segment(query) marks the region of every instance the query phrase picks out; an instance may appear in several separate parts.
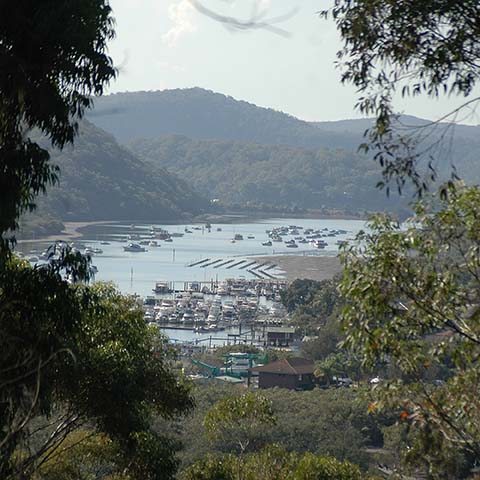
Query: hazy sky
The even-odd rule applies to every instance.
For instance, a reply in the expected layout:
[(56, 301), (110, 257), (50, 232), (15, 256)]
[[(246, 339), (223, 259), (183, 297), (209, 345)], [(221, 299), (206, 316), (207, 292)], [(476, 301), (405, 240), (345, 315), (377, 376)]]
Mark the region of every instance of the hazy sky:
[[(288, 37), (263, 30), (250, 30), (246, 32), (231, 31), (223, 24), (197, 11), (188, 0), (110, 0), (116, 20), (117, 38), (110, 44), (110, 53), (120, 70), (119, 78), (111, 85), (110, 92), (193, 87), (202, 87), (262, 106), (274, 108), (307, 120), (333, 120), (359, 117), (354, 108), (356, 95), (351, 87), (341, 85), (339, 71), (334, 68), (335, 54), (341, 44), (333, 23), (320, 19), (317, 12), (329, 6), (330, 0), (201, 0), (203, 4), (221, 14), (247, 20), (251, 17), (255, 5), (265, 13), (265, 20), (289, 14), (296, 9), (296, 13), (287, 20), (274, 25), (289, 32)], [(445, 100), (433, 101), (415, 99), (415, 101), (399, 102), (398, 109), (406, 113), (428, 118), (437, 118), (453, 107), (454, 102)], [(469, 123), (480, 123), (480, 115), (469, 118)]]

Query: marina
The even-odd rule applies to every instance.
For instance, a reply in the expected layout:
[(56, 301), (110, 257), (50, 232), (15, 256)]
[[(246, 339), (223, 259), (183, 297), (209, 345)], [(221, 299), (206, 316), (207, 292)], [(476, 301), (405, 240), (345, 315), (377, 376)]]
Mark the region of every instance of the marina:
[[(122, 292), (136, 296), (143, 307), (147, 321), (160, 327), (172, 341), (186, 348), (203, 348), (222, 345), (249, 344), (260, 346), (269, 344), (267, 328), (289, 328), (285, 311), (280, 302), (281, 292), (293, 278), (308, 278), (313, 274), (323, 273), (327, 279), (338, 271), (336, 255), (340, 246), (365, 226), (363, 221), (345, 220), (272, 219), (250, 223), (222, 224), (137, 225), (109, 222), (84, 229), (83, 236), (69, 244), (83, 254), (91, 257), (96, 280), (114, 282)], [(32, 263), (47, 262), (47, 243), (19, 245), (18, 253)], [(290, 265), (301, 266), (292, 278)], [(295, 256), (290, 250), (295, 244)]]

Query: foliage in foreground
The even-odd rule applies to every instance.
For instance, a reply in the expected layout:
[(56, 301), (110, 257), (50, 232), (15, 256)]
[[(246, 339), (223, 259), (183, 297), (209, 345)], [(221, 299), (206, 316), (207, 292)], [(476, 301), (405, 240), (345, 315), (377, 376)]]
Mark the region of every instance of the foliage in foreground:
[(272, 408), (272, 402), (264, 396), (248, 392), (240, 396), (231, 396), (225, 397), (217, 402), (207, 413), (204, 420), (204, 426), (211, 441), (225, 442), (228, 437), (235, 438), (239, 446), (241, 455), (250, 449), (255, 449), (259, 434), (265, 429), (274, 425), (276, 420)]
[[(358, 392), (353, 389), (316, 389), (306, 392), (297, 392), (284, 389), (269, 389), (261, 392), (261, 396), (267, 400), (267, 422), (252, 421), (250, 426), (248, 413), (242, 414), (221, 422), (219, 435), (211, 436), (205, 428), (205, 421), (210, 412), (215, 411), (231, 401), (223, 398), (243, 397), (246, 389), (233, 386), (209, 382), (205, 384), (198, 384), (192, 393), (196, 404), (195, 410), (178, 424), (178, 440), (182, 442), (184, 447), (179, 454), (184, 468), (200, 460), (208, 454), (240, 454), (239, 440), (250, 440), (246, 452), (257, 451), (267, 444), (277, 444), (286, 450), (302, 454), (310, 451), (316, 455), (333, 457), (341, 461), (347, 460), (358, 465), (363, 469), (368, 469), (370, 463), (366, 447), (380, 448), (383, 444), (382, 425), (394, 423), (386, 416), (380, 419), (375, 413), (367, 414), (367, 403), (359, 398)], [(232, 428), (224, 428), (229, 422)], [(238, 405), (245, 405), (240, 400)], [(268, 413), (270, 406), (272, 416)]]
[(300, 454), (289, 452), (277, 446), (267, 446), (261, 451), (248, 454), (242, 457), (237, 457), (233, 455), (215, 456), (210, 455), (190, 467), (182, 473), (181, 480), (284, 480), (288, 479), (299, 480), (367, 480), (367, 478), (356, 465), (349, 462), (343, 462), (327, 457), (320, 457), (310, 453)]
[[(439, 160), (452, 164), (458, 160), (452, 157), (448, 142), (443, 145), (445, 152), (441, 149), (443, 137), (451, 141), (451, 125), (427, 122), (425, 126), (412, 129), (398, 120), (393, 103), (399, 96), (416, 98), (421, 95), (437, 98), (448, 95), (454, 95), (466, 99), (463, 107), (470, 107), (480, 99), (472, 93), (480, 77), (479, 60), (480, 14), (477, 0), (408, 0), (400, 2), (385, 0), (335, 0), (332, 8), (322, 14), (333, 17), (344, 43), (337, 55), (342, 73), (342, 81), (351, 84), (360, 92), (356, 108), (366, 115), (374, 115), (376, 122), (369, 135), (369, 143), (364, 148), (374, 150), (376, 159), (381, 166), (384, 180), (378, 184), (387, 187), (391, 182), (400, 190), (404, 189), (406, 182), (411, 182), (420, 195), (428, 189), (430, 181), (436, 179)], [(460, 107), (444, 117), (455, 122)], [(422, 161), (430, 167), (422, 171), (418, 166)], [(440, 129), (440, 138), (433, 138)]]
[(416, 213), (408, 227), (404, 229), (387, 217), (377, 217), (369, 224), (369, 232), (359, 234), (358, 243), (347, 248), (342, 255), (346, 273), (340, 287), (348, 302), (342, 315), (346, 334), (345, 344), (360, 355), (366, 367), (390, 365), (397, 369), (397, 377), (374, 388), (371, 409), (394, 409), (398, 419), (409, 425), (416, 434), (406, 450), (409, 460), (427, 467), (435, 478), (455, 478), (455, 473), (445, 477), (449, 465), (444, 452), (456, 451), (471, 459), (480, 457), (480, 407), (478, 401), (480, 390), (480, 188), (450, 187), (446, 196), (430, 204), (424, 202), (417, 205)]
[(2, 478), (29, 478), (43, 464), (59, 454), (66, 439), (87, 424), (94, 433), (103, 434), (113, 442), (119, 453), (112, 461), (116, 468), (127, 473), (133, 478), (152, 479), (169, 477), (175, 470), (174, 443), (151, 429), (152, 415), (156, 414), (168, 419), (189, 409), (191, 405), (187, 387), (180, 383), (170, 369), (169, 352), (164, 339), (148, 328), (141, 312), (130, 298), (122, 296), (111, 285), (71, 286), (52, 268), (33, 268), (23, 263), (11, 262), (0, 273), (0, 331), (1, 406), (0, 415), (1, 440), (0, 471)]

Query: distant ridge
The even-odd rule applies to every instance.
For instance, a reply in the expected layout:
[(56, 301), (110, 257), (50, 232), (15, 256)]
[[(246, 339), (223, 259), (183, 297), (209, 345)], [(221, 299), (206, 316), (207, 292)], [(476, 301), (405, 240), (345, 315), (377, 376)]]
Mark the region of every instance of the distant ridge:
[(217, 198), (226, 205), (273, 205), (291, 208), (337, 209), (354, 213), (364, 210), (376, 211), (385, 209), (396, 210), (405, 208), (398, 199), (386, 198), (385, 194), (374, 187), (380, 176), (378, 164), (351, 151), (343, 150), (318, 149), (312, 150), (286, 146), (251, 144), (220, 140), (195, 140), (181, 135), (165, 135), (156, 139), (142, 139), (128, 144), (137, 156), (154, 165), (162, 167), (188, 180), (198, 192), (211, 198)]
[(126, 143), (139, 138), (154, 138), (167, 134), (183, 135), (195, 139), (214, 139), (273, 145), (286, 145), (306, 148), (331, 147), (356, 148), (356, 144), (333, 132), (324, 131), (313, 124), (296, 118), (285, 113), (262, 107), (221, 94), (199, 88), (146, 92), (137, 92), (117, 93), (95, 99), (95, 108), (89, 115), (90, 120), (99, 127), (113, 134), (119, 142)]
[[(114, 135), (119, 142), (125, 144), (140, 138), (154, 139), (163, 135), (178, 134), (194, 139), (222, 140), (269, 145), (285, 145), (310, 149), (321, 148), (340, 148), (348, 150), (357, 150), (359, 144), (363, 142), (363, 132), (372, 125), (372, 119), (353, 119), (323, 122), (307, 122), (288, 114), (268, 108), (260, 107), (248, 102), (208, 90), (197, 88), (118, 93), (100, 97), (95, 99), (95, 107), (88, 115), (91, 122)], [(480, 147), (480, 126), (456, 125), (453, 131), (455, 139), (460, 145), (466, 138)], [(431, 121), (403, 114), (401, 120), (404, 125), (425, 125)], [(440, 131), (447, 124), (441, 124), (435, 131), (435, 135), (440, 135)], [(463, 157), (464, 149), (460, 147), (456, 153)]]

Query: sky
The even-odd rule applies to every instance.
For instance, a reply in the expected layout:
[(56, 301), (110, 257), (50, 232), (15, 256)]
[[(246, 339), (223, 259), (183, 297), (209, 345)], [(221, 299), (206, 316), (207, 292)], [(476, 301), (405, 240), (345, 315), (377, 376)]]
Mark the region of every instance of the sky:
[[(354, 107), (358, 95), (352, 87), (340, 84), (340, 71), (335, 67), (336, 52), (342, 44), (333, 22), (321, 19), (317, 12), (329, 7), (332, 0), (200, 0), (204, 6), (219, 14), (247, 21), (260, 12), (264, 14), (262, 18), (282, 32), (274, 32), (264, 29), (232, 30), (222, 23), (198, 11), (189, 0), (110, 0), (116, 22), (116, 38), (109, 44), (109, 52), (119, 70), (119, 77), (109, 88), (108, 93), (131, 91), (200, 87), (221, 93), (265, 107), (273, 108), (309, 121), (328, 121), (361, 117)], [(457, 99), (428, 100), (417, 99), (397, 102), (396, 107), (399, 112), (429, 119), (439, 118), (459, 104)], [(480, 113), (464, 119), (466, 123), (480, 124)], [(288, 17), (279, 23), (270, 21), (279, 17)]]

